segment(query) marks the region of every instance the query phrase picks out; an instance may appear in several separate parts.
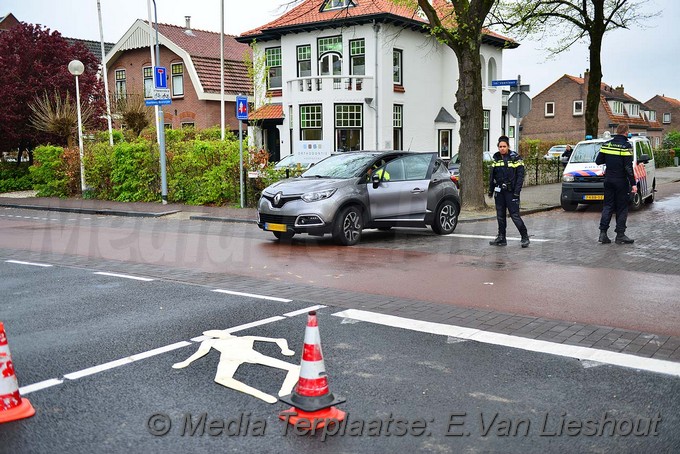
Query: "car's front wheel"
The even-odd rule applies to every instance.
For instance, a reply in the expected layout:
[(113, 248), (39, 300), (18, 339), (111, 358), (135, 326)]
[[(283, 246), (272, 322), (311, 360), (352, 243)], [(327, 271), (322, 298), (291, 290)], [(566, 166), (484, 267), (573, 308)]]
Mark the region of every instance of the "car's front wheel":
[(453, 232), (457, 226), (459, 210), (457, 205), (453, 202), (449, 200), (441, 202), (436, 211), (432, 226), (432, 230), (437, 234), (442, 235), (449, 234)]
[(335, 242), (341, 245), (349, 246), (357, 244), (360, 240), (362, 228), (362, 217), (361, 210), (355, 206), (350, 206), (343, 209), (335, 219), (333, 229), (333, 238)]
[(577, 207), (578, 207), (578, 203), (561, 200), (561, 205), (562, 209), (569, 212), (576, 211)]

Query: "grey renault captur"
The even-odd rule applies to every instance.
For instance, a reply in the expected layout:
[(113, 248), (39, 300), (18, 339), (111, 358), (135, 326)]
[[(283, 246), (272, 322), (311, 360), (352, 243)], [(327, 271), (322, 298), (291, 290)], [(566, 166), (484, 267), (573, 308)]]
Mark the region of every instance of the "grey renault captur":
[(297, 233), (316, 235), (332, 234), (334, 240), (340, 245), (355, 245), (360, 239), (363, 228), (376, 228), (386, 230), (392, 227), (424, 227), (429, 225), (436, 234), (450, 234), (456, 228), (461, 205), (459, 193), (444, 162), (431, 152), (377, 151), (351, 151), (333, 155), (317, 163), (298, 177), (282, 180), (264, 189), (258, 204), (258, 225), (262, 230), (270, 231), (279, 239), (290, 239)]

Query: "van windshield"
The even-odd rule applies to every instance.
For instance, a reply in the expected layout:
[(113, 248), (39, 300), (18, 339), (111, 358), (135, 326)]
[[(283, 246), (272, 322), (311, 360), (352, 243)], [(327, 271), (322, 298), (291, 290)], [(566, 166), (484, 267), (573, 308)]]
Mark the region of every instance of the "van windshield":
[(597, 142), (593, 143), (586, 143), (577, 145), (573, 153), (569, 162), (572, 163), (591, 163), (595, 161), (596, 156), (600, 149), (603, 143), (601, 142)]

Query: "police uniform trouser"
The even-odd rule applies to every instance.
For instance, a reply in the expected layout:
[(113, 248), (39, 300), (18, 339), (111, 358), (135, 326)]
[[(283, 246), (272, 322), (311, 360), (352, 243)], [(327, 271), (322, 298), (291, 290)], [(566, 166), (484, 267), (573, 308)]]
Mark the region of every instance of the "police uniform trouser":
[(612, 215), (616, 212), (616, 225), (615, 232), (623, 234), (626, 229), (626, 224), (628, 212), (629, 196), (629, 181), (625, 178), (605, 178), (604, 185), (604, 204), (601, 217), (600, 226), (600, 230), (606, 231), (609, 227)]
[(507, 221), (506, 218), (506, 208), (510, 215), (511, 219), (517, 228), (521, 236), (527, 236), (527, 229), (521, 218), (519, 213), (520, 207), (520, 203), (519, 198), (515, 198), (512, 192), (501, 190), (501, 192), (496, 192), (494, 197), (497, 214), (498, 229), (498, 233), (502, 235), (506, 234)]

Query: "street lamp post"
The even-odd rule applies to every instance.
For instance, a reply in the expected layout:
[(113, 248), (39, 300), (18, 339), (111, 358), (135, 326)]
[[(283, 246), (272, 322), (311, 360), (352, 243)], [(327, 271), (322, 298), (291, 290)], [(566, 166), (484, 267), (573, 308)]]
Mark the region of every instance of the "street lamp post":
[(79, 149), (80, 162), (81, 190), (84, 195), (86, 190), (84, 166), (84, 154), (83, 147), (82, 128), (81, 111), (79, 89), (79, 82), (78, 78), (84, 71), (84, 66), (82, 62), (78, 60), (72, 60), (68, 65), (68, 69), (71, 74), (75, 76), (76, 84), (76, 93), (77, 109), (78, 127)]

